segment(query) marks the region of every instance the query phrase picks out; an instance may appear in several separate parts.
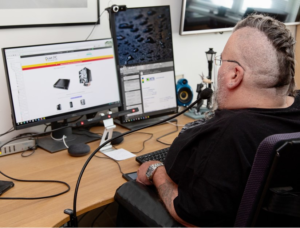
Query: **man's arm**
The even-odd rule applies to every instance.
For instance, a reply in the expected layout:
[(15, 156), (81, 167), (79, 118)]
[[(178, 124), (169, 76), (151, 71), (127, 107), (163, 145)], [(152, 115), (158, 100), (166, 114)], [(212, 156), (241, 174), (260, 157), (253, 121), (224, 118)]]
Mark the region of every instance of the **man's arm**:
[[(185, 226), (191, 227), (195, 226), (186, 222), (178, 216), (175, 210), (173, 202), (174, 200), (178, 195), (178, 188), (177, 184), (173, 182), (166, 172), (165, 167), (161, 166), (156, 169), (156, 170), (153, 177), (153, 183), (156, 187), (158, 191), (160, 197), (164, 203), (167, 209), (173, 218), (178, 222)], [(148, 180), (146, 176), (146, 172), (148, 168), (151, 164), (157, 163), (159, 161), (150, 161), (152, 162), (147, 162), (141, 165), (138, 171), (138, 176), (137, 181), (143, 184), (147, 185), (151, 185), (152, 183)]]

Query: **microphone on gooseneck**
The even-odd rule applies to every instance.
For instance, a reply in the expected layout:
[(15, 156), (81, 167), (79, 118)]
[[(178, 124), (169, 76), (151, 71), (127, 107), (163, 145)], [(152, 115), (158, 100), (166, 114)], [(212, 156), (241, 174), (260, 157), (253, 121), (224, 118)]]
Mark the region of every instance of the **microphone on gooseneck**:
[(213, 94), (213, 90), (210, 88), (205, 88), (200, 94), (201, 99), (207, 99), (211, 98), (212, 94)]
[(196, 107), (197, 112), (200, 112), (200, 109), (202, 105), (204, 100), (206, 99), (209, 100), (212, 96), (213, 92), (211, 88), (205, 88), (204, 91), (203, 89), (199, 95), (197, 100), (198, 100)]

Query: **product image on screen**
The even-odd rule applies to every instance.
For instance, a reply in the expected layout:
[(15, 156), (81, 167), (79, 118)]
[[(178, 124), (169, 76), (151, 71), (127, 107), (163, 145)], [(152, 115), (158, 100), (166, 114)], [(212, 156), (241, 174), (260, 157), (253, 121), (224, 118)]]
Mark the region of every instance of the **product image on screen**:
[[(56, 129), (66, 125), (67, 119), (110, 109), (121, 105), (120, 91), (116, 67), (115, 57), (112, 38), (95, 40), (30, 46), (22, 47), (2, 48), (6, 72), (8, 89), (10, 100), (14, 126), (16, 130), (47, 123), (51, 123), (52, 129)], [(78, 139), (71, 136), (69, 131), (67, 139), (70, 143), (78, 142)], [(86, 136), (86, 139), (91, 141), (91, 137)], [(63, 136), (57, 136), (56, 139), (60, 139)], [(56, 131), (53, 136), (58, 132)]]
[(64, 89), (68, 90), (70, 82), (70, 80), (66, 79), (60, 79), (54, 84), (54, 88)]
[(91, 80), (92, 82), (92, 77), (91, 70), (85, 67), (84, 69), (83, 67), (83, 69), (79, 71), (79, 82), (83, 84), (85, 86), (90, 86)]
[(171, 17), (169, 6), (128, 8), (124, 11), (120, 11), (112, 14), (113, 34), (117, 52), (117, 60), (119, 64), (119, 71), (122, 101), (122, 109), (127, 110), (137, 106), (140, 110), (135, 113), (129, 114), (121, 118), (122, 126), (132, 129), (158, 121), (170, 114), (177, 112), (175, 77), (173, 54)]

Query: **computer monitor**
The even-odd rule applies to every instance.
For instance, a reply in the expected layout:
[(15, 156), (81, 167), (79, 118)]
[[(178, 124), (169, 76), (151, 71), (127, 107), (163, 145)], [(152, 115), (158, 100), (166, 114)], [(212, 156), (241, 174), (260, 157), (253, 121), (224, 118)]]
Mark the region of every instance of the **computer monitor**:
[(112, 34), (114, 38), (117, 63), (117, 68), (120, 80), (122, 103), (121, 110), (126, 110), (135, 107), (139, 107), (139, 112), (121, 117), (120, 122), (121, 125), (130, 129), (134, 129), (161, 120), (169, 114), (173, 114), (178, 111), (176, 97), (176, 88), (174, 64), (172, 34), (170, 8), (169, 6), (158, 6), (156, 7), (128, 8), (124, 11), (114, 12), (112, 9), (111, 18)]
[[(12, 114), (13, 125), (16, 130), (31, 127), (42, 124), (51, 123), (52, 129), (59, 128), (68, 124), (57, 122), (70, 118), (121, 106), (120, 98), (119, 85), (116, 69), (116, 65), (112, 39), (100, 39), (96, 40), (38, 45), (19, 47), (2, 48), (2, 50), (7, 79), (8, 90), (9, 94)], [(62, 135), (69, 134), (67, 140), (70, 144), (95, 140), (95, 138), (82, 135), (70, 136), (72, 133), (70, 127), (63, 130), (52, 133), (54, 138), (61, 138)], [(38, 140), (43, 148), (53, 152), (57, 149), (58, 143), (49, 138), (43, 145), (43, 140)], [(63, 143), (60, 149), (64, 149)]]

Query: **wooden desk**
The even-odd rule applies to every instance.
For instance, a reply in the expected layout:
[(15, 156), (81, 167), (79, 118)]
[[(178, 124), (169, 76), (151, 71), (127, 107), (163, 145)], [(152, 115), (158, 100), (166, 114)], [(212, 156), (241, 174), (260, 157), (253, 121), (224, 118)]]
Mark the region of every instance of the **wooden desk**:
[[(31, 156), (26, 158), (22, 157), (20, 153), (6, 156), (0, 158), (0, 170), (7, 175), (18, 179), (37, 180), (58, 180), (67, 182), (72, 188), (69, 192), (60, 196), (53, 198), (38, 200), (0, 200), (0, 227), (54, 227), (61, 226), (69, 220), (68, 215), (64, 214), (64, 210), (68, 208), (73, 209), (73, 199), (75, 187), (80, 171), (88, 156), (80, 157), (71, 157), (66, 150), (51, 154), (41, 149), (37, 149), (35, 153)], [(111, 160), (94, 157), (87, 167), (81, 181), (77, 202), (77, 216), (94, 209), (113, 202), (113, 199), (116, 189), (125, 182), (116, 163)], [(45, 196), (55, 194), (65, 190), (65, 186), (59, 184), (49, 183), (26, 183), (14, 181), (15, 186), (1, 196), (6, 197), (32, 197)], [(144, 150), (139, 155), (151, 152), (168, 146), (156, 142), (156, 138), (176, 129), (174, 125), (168, 124), (158, 126), (149, 128), (141, 131), (144, 132), (154, 133), (153, 138), (146, 142)], [(142, 149), (143, 141), (150, 137), (149, 135), (135, 133), (125, 137), (124, 141), (117, 147), (126, 149), (132, 152), (138, 151)], [(124, 173), (136, 171), (139, 166), (134, 157), (130, 159), (119, 162)], [(183, 115), (178, 118), (178, 124), (182, 125), (193, 120)], [(170, 144), (178, 134), (177, 132), (160, 140)], [(99, 140), (89, 144), (93, 152), (99, 145)], [(103, 128), (92, 128), (92, 132), (103, 132)], [(116, 127), (118, 131), (125, 132), (126, 130), (120, 127)], [(9, 180), (5, 177), (0, 175), (0, 180)], [(103, 154), (98, 153), (97, 155), (104, 156)]]

